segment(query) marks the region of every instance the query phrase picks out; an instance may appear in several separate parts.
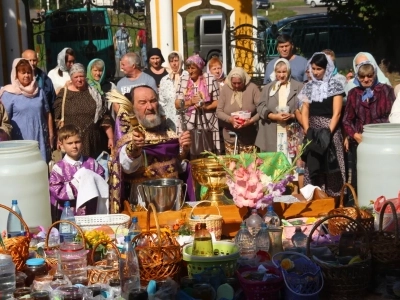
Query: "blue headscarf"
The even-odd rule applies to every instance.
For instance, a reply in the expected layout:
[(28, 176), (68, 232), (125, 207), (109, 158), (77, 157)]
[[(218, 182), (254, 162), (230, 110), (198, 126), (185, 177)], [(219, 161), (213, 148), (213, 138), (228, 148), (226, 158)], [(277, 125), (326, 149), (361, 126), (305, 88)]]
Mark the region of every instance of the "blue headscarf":
[[(368, 61), (364, 61), (356, 66), (356, 77), (354, 80), (354, 84), (359, 87), (363, 89), (364, 89), (364, 91), (362, 95), (362, 102), (364, 102), (369, 99), (372, 99), (374, 95), (373, 87), (380, 82), (378, 82), (378, 78), (376, 75), (376, 68), (374, 64), (372, 62)], [(362, 86), (359, 80), (358, 75), (359, 70), (362, 65), (370, 65), (373, 67), (374, 71), (374, 81), (371, 87), (365, 88)]]

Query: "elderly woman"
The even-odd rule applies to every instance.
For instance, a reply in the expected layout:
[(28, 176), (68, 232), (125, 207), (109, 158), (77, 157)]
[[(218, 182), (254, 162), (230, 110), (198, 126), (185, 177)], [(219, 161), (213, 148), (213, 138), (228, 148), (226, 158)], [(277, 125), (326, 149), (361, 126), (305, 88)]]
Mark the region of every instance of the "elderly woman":
[[(88, 63), (88, 67), (87, 80), (88, 84), (97, 90), (102, 96), (113, 89), (116, 89), (116, 85), (112, 82), (105, 80), (105, 65), (103, 60), (99, 59), (94, 59)], [(116, 112), (111, 109), (111, 103), (109, 103), (108, 108), (114, 120)]]
[[(375, 67), (376, 71), (376, 75), (379, 82), (391, 86), (391, 84), (389, 80), (384, 74), (379, 67), (375, 59), (370, 53), (366, 52), (360, 52), (354, 57), (353, 62), (353, 70), (356, 70), (358, 65), (363, 62), (368, 61)], [(356, 82), (357, 78), (352, 78), (354, 79), (349, 80), (345, 86), (345, 90), (346, 96), (349, 92), (349, 91), (357, 86)]]
[(55, 112), (55, 119), (63, 121), (64, 125), (73, 124), (81, 128), (82, 136), (83, 150), (82, 154), (96, 159), (101, 152), (113, 147), (113, 132), (111, 124), (111, 119), (107, 110), (106, 104), (98, 91), (87, 83), (85, 69), (83, 65), (78, 63), (73, 65), (70, 70), (71, 82), (65, 88), (61, 89), (57, 96), (54, 106)]
[[(260, 92), (258, 88), (254, 83), (250, 82), (250, 77), (242, 68), (236, 67), (229, 73), (225, 84), (220, 90), (220, 95), (217, 108), (217, 115), (223, 127), (223, 136), (225, 143), (225, 148), (226, 154), (232, 154), (236, 151), (238, 153), (244, 152), (249, 153), (253, 152), (257, 131), (255, 126), (259, 118), (256, 108), (260, 98)], [(244, 119), (232, 114), (239, 111), (247, 111), (251, 113), (250, 118)], [(235, 149), (235, 140), (237, 136), (237, 149)], [(234, 134), (230, 135), (232, 131)]]
[(343, 147), (343, 139), (339, 125), (343, 102), (344, 91), (343, 86), (339, 81), (332, 77), (333, 72), (335, 67), (331, 59), (324, 53), (319, 52), (314, 54), (310, 60), (310, 73), (312, 80), (306, 83), (299, 94), (298, 98), (303, 103), (301, 112), (304, 131), (308, 140), (313, 140), (318, 136), (322, 142), (326, 139), (329, 143), (326, 147), (326, 153), (330, 153), (329, 160), (330, 164), (324, 164), (328, 161), (327, 157), (321, 157), (321, 159), (317, 159), (316, 152), (306, 154), (306, 165), (304, 183), (306, 185), (310, 183), (320, 187), (329, 195), (334, 197), (339, 196), (342, 187), (345, 181), (345, 171)]
[(290, 126), (296, 121), (295, 112), (298, 107), (298, 101), (297, 97), (303, 85), (299, 82), (291, 78), (291, 70), (289, 61), (283, 58), (279, 58), (274, 65), (274, 71), (269, 78), (273, 81), (264, 87), (261, 95), (260, 102), (257, 107), (257, 111), (260, 117), (259, 128), (255, 144), (259, 147), (261, 152), (283, 152), (290, 161), (296, 154), (297, 148), (296, 136)]
[(220, 87), (221, 88), (224, 84), (226, 77), (223, 71), (223, 67), (222, 63), (220, 59), (216, 57), (214, 57), (210, 59), (207, 64), (207, 73), (208, 73), (214, 76), (214, 78), (218, 83)]
[[(193, 129), (195, 128), (202, 129), (201, 123), (212, 132), (213, 145), (211, 145), (212, 151), (216, 153), (220, 153), (220, 144), (218, 120), (215, 113), (219, 97), (219, 89), (218, 84), (212, 76), (202, 71), (205, 65), (204, 59), (197, 55), (193, 55), (187, 59), (185, 63), (187, 68), (188, 74), (183, 74), (178, 85), (175, 104), (176, 109), (184, 113), (178, 118), (179, 127), (177, 131), (182, 133), (182, 125), (186, 127), (192, 135), (196, 133)], [(191, 159), (199, 156), (203, 149), (196, 148), (196, 145), (193, 141), (191, 151)], [(192, 136), (192, 141), (196, 138)]]
[(164, 67), (168, 73), (168, 75), (166, 75), (161, 79), (159, 89), (159, 103), (162, 107), (165, 113), (169, 127), (176, 132), (178, 121), (175, 105), (176, 94), (178, 85), (180, 81), (182, 75), (188, 76), (188, 72), (182, 69), (183, 63), (182, 55), (176, 51), (172, 51), (168, 56), (168, 61), (163, 64)]
[(143, 72), (153, 77), (156, 82), (157, 88), (158, 86), (159, 88), (161, 79), (168, 74), (166, 70), (162, 65), (165, 61), (160, 49), (158, 48), (152, 48), (148, 51), (147, 56), (147, 62), (149, 67), (145, 69), (144, 70)]
[(355, 188), (357, 184), (357, 174), (356, 170), (357, 156), (357, 150), (358, 144), (362, 142), (362, 138), (363, 126), (368, 124), (385, 123), (389, 122), (389, 117), (395, 98), (393, 88), (386, 84), (380, 83), (377, 74), (377, 67), (371, 62), (365, 61), (357, 65), (356, 70), (355, 87), (349, 91), (347, 98), (343, 120), (343, 125), (349, 140), (349, 150), (352, 156), (352, 184)]
[(53, 138), (53, 122), (47, 100), (43, 90), (38, 87), (36, 82), (33, 77), (33, 69), (28, 60), (18, 58), (13, 61), (11, 76), (11, 84), (4, 87), (0, 90), (0, 97), (1, 101), (4, 105), (12, 126), (11, 139), (16, 140), (36, 140), (39, 144), (39, 148), (44, 161), (49, 162), (51, 158), (50, 151)]
[(69, 48), (64, 48), (57, 56), (57, 66), (53, 69), (49, 71), (48, 76), (52, 81), (56, 94), (70, 79), (69, 70), (75, 62), (75, 54), (73, 49)]

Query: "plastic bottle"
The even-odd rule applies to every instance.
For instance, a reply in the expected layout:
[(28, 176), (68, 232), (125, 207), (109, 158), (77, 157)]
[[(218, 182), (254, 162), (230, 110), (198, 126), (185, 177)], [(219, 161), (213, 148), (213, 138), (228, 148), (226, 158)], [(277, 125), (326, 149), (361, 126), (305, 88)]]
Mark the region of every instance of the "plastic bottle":
[(263, 220), (258, 214), (256, 209), (252, 209), (252, 212), (250, 216), (245, 220), (248, 229), (254, 238), (260, 229), (263, 222)]
[(213, 250), (212, 238), (211, 235), (207, 229), (205, 223), (200, 223), (200, 227), (199, 229), (195, 231), (194, 240), (193, 244), (192, 255), (202, 256), (206, 256), (209, 257), (214, 255)]
[(240, 228), (235, 237), (235, 243), (238, 248), (239, 248), (240, 256), (246, 258), (250, 258), (248, 259), (254, 258), (256, 252), (254, 239), (247, 228), (245, 222), (242, 222)]
[(138, 222), (138, 218), (137, 217), (133, 217), (132, 219), (132, 223), (129, 229), (129, 231), (128, 235), (130, 236), (131, 240), (132, 241), (135, 236), (141, 233), (141, 229)]
[(121, 254), (119, 268), (121, 287), (121, 294), (124, 299), (129, 299), (129, 292), (134, 289), (140, 289), (140, 272), (138, 258), (133, 248), (129, 235), (124, 237), (124, 245)]
[(13, 293), (16, 287), (15, 268), (15, 264), (14, 264), (11, 256), (10, 255), (6, 255), (0, 254), (0, 279), (1, 277), (0, 284), (0, 299), (6, 299), (13, 298)]
[(307, 235), (303, 233), (301, 228), (300, 226), (296, 226), (295, 233), (292, 237), (291, 240), (294, 246), (294, 247), (298, 247), (305, 248), (307, 243)]
[(269, 205), (267, 209), (267, 212), (264, 217), (264, 222), (267, 224), (268, 228), (275, 228), (280, 227), (281, 223), (281, 221), (278, 215), (275, 213), (272, 205)]
[(256, 251), (258, 252), (259, 250), (267, 252), (269, 252), (270, 242), (269, 234), (267, 226), (265, 223), (262, 223), (261, 228), (257, 234), (255, 238)]
[[(60, 243), (65, 242), (72, 242), (74, 239), (77, 232), (76, 228), (72, 225), (67, 223), (60, 223), (59, 231), (60, 235)], [(63, 221), (63, 220), (75, 223), (75, 217), (73, 212), (70, 206), (70, 202), (69, 201), (65, 201), (63, 210), (61, 216), (60, 220)]]
[[(18, 236), (23, 236), (25, 235), (25, 231), (24, 227), (21, 222), (18, 218), (17, 216), (10, 212), (8, 216), (7, 223), (7, 234), (8, 238)], [(11, 209), (15, 212), (22, 218), (22, 215), (20, 209), (19, 209), (17, 200), (12, 200), (12, 204)]]

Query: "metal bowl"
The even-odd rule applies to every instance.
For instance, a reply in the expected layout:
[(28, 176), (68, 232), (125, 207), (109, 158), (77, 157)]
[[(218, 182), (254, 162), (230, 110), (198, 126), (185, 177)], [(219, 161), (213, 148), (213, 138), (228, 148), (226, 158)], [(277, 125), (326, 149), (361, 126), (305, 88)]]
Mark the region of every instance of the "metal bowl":
[[(177, 179), (165, 178), (160, 179), (150, 180), (145, 181), (137, 187), (139, 193), (143, 198), (147, 206), (152, 202), (156, 208), (156, 212), (162, 212), (170, 210), (179, 210), (182, 206), (184, 202), (185, 195), (182, 195), (182, 187), (187, 185), (181, 180)], [(186, 188), (184, 193), (186, 194)]]

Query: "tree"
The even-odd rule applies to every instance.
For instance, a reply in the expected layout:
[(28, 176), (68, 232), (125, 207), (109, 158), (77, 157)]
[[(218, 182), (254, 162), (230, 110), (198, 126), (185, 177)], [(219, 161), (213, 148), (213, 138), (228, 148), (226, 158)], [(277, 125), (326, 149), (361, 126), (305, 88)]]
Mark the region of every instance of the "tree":
[[(400, 51), (397, 50), (400, 48), (400, 41), (399, 37), (400, 29), (400, 19), (398, 13), (400, 9), (400, 0), (348, 0), (348, 3), (344, 5), (338, 5), (336, 9), (331, 12), (335, 14), (345, 14), (350, 15), (353, 20), (358, 20), (364, 23), (367, 29), (371, 34), (371, 42), (374, 48), (373, 53), (379, 58), (384, 58), (393, 64), (400, 61)], [(331, 0), (331, 2), (340, 2), (337, 0)]]

